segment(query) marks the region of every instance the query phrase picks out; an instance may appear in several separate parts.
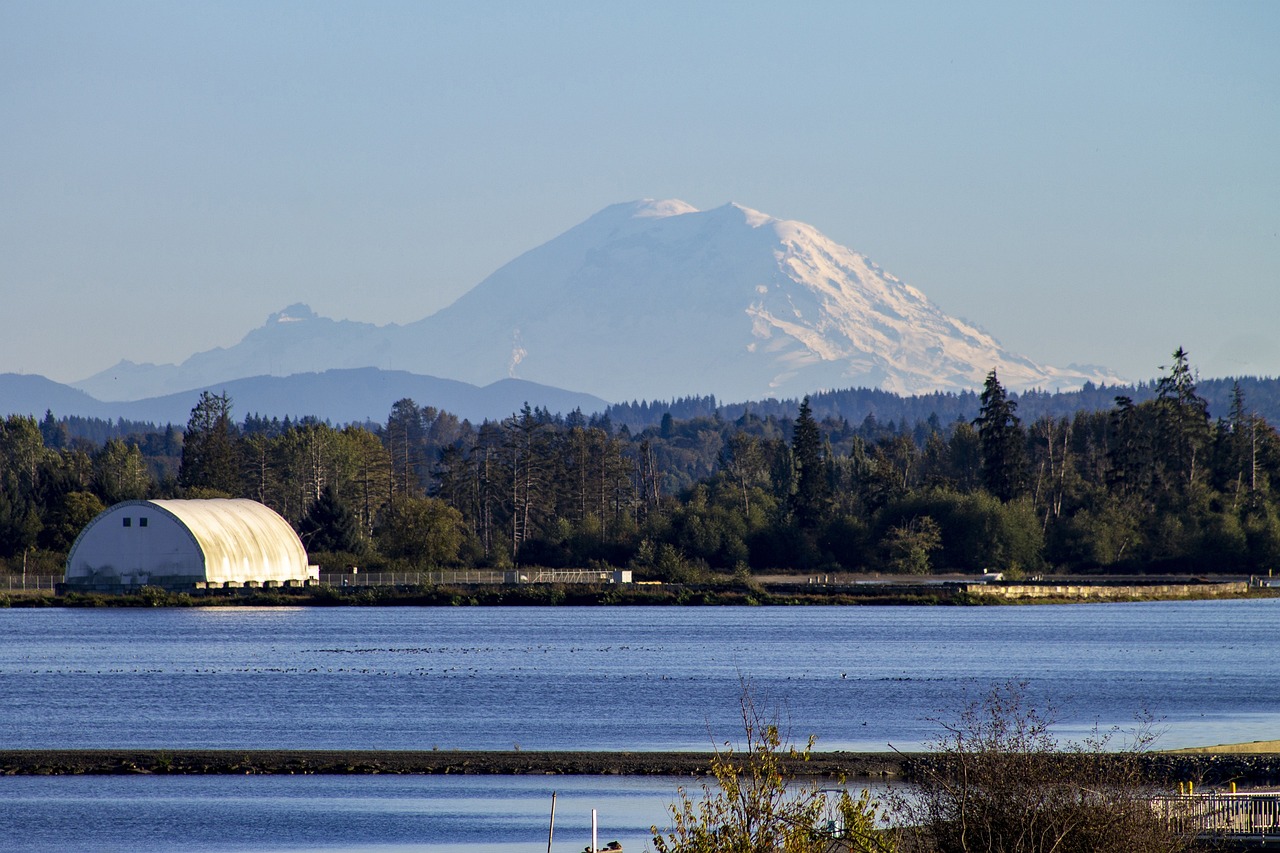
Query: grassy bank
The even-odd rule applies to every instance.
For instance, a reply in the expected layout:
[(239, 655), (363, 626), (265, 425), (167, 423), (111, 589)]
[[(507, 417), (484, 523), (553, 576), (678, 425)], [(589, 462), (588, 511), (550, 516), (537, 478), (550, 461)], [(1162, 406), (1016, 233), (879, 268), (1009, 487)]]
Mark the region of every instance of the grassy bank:
[[(1088, 598), (1056, 595), (1015, 598), (979, 593), (959, 587), (910, 584), (877, 586), (757, 585), (638, 585), (528, 584), (520, 585), (462, 586), (445, 585), (342, 587), (325, 586), (272, 589), (251, 588), (178, 594), (147, 586), (137, 593), (117, 594), (71, 592), (61, 596), (47, 590), (0, 592), (0, 607), (158, 607), (277, 606), (797, 606), (810, 605), (945, 605), (974, 606), (1077, 603)], [(1277, 597), (1280, 590), (1258, 588), (1241, 593), (1225, 593), (1216, 584), (1206, 583), (1173, 595), (1153, 585), (1150, 592), (1107, 597), (1107, 601), (1199, 600), (1204, 599)]]
[(0, 606), (10, 607), (289, 606), (597, 606), (618, 605), (653, 606), (921, 604), (972, 603), (944, 590), (909, 592), (881, 592), (825, 590), (781, 591), (742, 587), (666, 585), (648, 586), (538, 584), (534, 585), (367, 587), (340, 587), (324, 586), (293, 589), (243, 589), (178, 594), (152, 588), (123, 595), (73, 592), (59, 596), (47, 591), (0, 594)]

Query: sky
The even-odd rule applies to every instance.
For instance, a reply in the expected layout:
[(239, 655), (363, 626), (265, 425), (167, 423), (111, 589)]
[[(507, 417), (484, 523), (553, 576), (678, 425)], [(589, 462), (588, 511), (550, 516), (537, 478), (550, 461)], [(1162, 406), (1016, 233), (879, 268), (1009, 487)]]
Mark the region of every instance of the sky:
[(1045, 364), (1099, 363), (1135, 380), (1155, 377), (1180, 345), (1203, 377), (1280, 373), (1280, 2), (1240, 2), (637, 2), (75, 2), (0, 2), (0, 372), (38, 373), (60, 381), (80, 380), (121, 360), (176, 364), (195, 352), (234, 344), (273, 312), (302, 301), (324, 316), (383, 324), (411, 322), (443, 308), (498, 267), (615, 202), (676, 197), (703, 209), (736, 202), (780, 218), (803, 220), (923, 291), (945, 311), (977, 323), (1012, 350)]

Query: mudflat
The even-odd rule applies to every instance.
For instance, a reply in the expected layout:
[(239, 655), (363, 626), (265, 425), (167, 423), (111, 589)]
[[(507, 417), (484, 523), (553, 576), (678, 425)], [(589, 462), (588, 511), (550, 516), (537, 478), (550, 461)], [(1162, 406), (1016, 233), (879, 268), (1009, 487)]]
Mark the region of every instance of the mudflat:
[[(0, 750), (0, 775), (234, 774), (311, 774), (334, 775), (391, 774), (708, 776), (715, 756), (708, 752), (605, 751), (287, 750), (33, 749), (29, 750)], [(1117, 761), (1137, 761), (1145, 778), (1156, 783), (1194, 782), (1198, 785), (1223, 785), (1233, 782), (1249, 787), (1280, 786), (1280, 753), (1259, 748), (1255, 751), (1197, 753), (1182, 751), (1115, 755)], [(921, 766), (937, 757), (922, 753), (861, 752), (813, 752), (808, 759), (783, 756), (783, 769), (788, 775), (862, 781), (908, 781)]]
[[(0, 775), (200, 774), (350, 774), (647, 775), (700, 776), (710, 772), (712, 753), (666, 752), (467, 751), (281, 750), (38, 749), (34, 750), (0, 750)], [(789, 769), (799, 775), (868, 779), (900, 776), (906, 757), (894, 754), (830, 752), (812, 755), (808, 761), (784, 759)]]

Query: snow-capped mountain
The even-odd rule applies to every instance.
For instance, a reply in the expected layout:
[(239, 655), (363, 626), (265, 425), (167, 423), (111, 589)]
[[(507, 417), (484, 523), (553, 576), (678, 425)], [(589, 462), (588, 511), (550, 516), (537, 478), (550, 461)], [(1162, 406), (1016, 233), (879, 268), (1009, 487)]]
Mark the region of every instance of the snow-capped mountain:
[[(591, 393), (613, 401), (713, 393), (725, 401), (798, 396), (821, 389), (867, 386), (903, 393), (976, 389), (993, 367), (1008, 388), (1072, 389), (1088, 381), (1114, 383), (1119, 378), (1101, 368), (1052, 368), (1007, 351), (990, 335), (941, 311), (925, 295), (804, 223), (776, 219), (734, 203), (702, 212), (683, 202), (648, 200), (610, 206), (562, 235), (508, 263), (443, 310), (412, 324), (380, 327), (321, 319), (303, 305), (285, 309), (235, 347), (198, 354), (165, 376), (165, 390), (245, 375), (366, 366), (388, 367), (483, 384), (508, 376)], [(147, 372), (160, 379), (165, 368), (129, 369), (117, 365), (115, 384), (127, 373), (131, 394)], [(76, 386), (103, 397), (104, 373)], [(199, 383), (176, 377), (200, 375)]]

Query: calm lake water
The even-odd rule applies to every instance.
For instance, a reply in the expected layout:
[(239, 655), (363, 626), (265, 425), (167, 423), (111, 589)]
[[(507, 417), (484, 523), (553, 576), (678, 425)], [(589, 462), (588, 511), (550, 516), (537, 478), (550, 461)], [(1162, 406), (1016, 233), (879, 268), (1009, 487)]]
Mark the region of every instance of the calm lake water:
[[(740, 683), (749, 679), (758, 702), (778, 708), (796, 740), (815, 732), (820, 749), (913, 749), (938, 734), (938, 723), (996, 683), (1017, 679), (1059, 707), (1060, 736), (1079, 739), (1095, 726), (1128, 728), (1143, 709), (1161, 719), (1162, 748), (1276, 738), (1280, 732), (1280, 661), (1272, 643), (1280, 600), (979, 608), (901, 607), (687, 608), (403, 608), (0, 611), (0, 718), (8, 747), (512, 749), (708, 749), (711, 743), (736, 738)], [(113, 837), (123, 850), (285, 850), (317, 847), (312, 828), (342, 850), (442, 850), (519, 842), (519, 849), (545, 850), (545, 800), (562, 779), (302, 779), (2, 779), (3, 821), (37, 850), (100, 849)], [(656, 815), (650, 783), (594, 779), (584, 781), (588, 809), (611, 796), (627, 832), (660, 821), (675, 784), (661, 781)], [(174, 834), (141, 848), (130, 813), (140, 822), (173, 827)], [(113, 829), (71, 843), (99, 823)], [(314, 819), (316, 813), (339, 815), (336, 826)], [(581, 851), (585, 836), (561, 848)]]
[(649, 846), (651, 824), (665, 825), (665, 810), (680, 780), (656, 778), (626, 779), (603, 777), (504, 778), (396, 776), (342, 777), (264, 776), (234, 777), (16, 777), (0, 778), (0, 825), (5, 827), (3, 849), (12, 853), (88, 853), (275, 853), (322, 850), (332, 853), (501, 853), (546, 851), (551, 791), (557, 791), (555, 853), (577, 853), (589, 845), (591, 808), (599, 813), (599, 844), (620, 840), (626, 853), (638, 853)]

